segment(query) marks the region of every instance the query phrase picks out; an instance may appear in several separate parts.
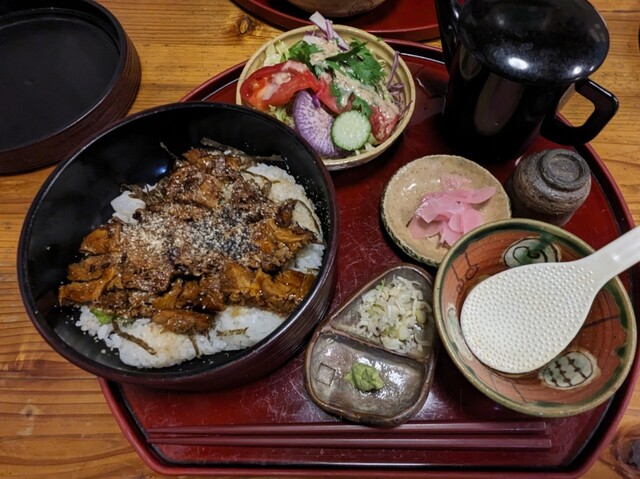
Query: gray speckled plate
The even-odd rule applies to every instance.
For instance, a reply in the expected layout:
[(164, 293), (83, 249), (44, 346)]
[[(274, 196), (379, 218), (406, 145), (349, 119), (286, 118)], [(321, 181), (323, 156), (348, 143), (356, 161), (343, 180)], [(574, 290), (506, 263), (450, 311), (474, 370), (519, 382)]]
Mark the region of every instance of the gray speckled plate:
[[(397, 275), (416, 284), (431, 307), (433, 293), (432, 278), (428, 273), (415, 265), (401, 263), (378, 274), (356, 291), (334, 312), (319, 325), (312, 337), (306, 350), (304, 370), (305, 385), (310, 396), (324, 410), (348, 420), (376, 426), (389, 427), (397, 426), (411, 418), (425, 403), (432, 384), (439, 344), (432, 313), (428, 311), (426, 323), (412, 332), (422, 346), (402, 352), (386, 348), (379, 339), (370, 337), (361, 330), (359, 323), (361, 319), (359, 309), (363, 295), (381, 285), (390, 284)], [(363, 392), (355, 388), (346, 380), (348, 372), (355, 363), (362, 363), (377, 371), (384, 385), (380, 390)]]

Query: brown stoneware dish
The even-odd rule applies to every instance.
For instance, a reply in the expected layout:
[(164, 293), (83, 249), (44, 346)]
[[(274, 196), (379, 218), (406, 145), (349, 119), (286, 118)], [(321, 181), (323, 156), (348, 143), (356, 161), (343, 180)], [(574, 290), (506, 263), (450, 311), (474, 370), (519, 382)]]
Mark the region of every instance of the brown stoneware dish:
[(619, 278), (613, 279), (598, 293), (583, 327), (567, 348), (551, 361), (536, 371), (519, 375), (499, 373), (480, 362), (468, 348), (462, 335), (459, 320), (461, 308), (468, 293), (482, 279), (509, 268), (537, 262), (555, 262), (576, 260), (592, 253), (593, 249), (578, 237), (556, 226), (538, 221), (525, 219), (513, 219), (484, 225), (463, 236), (452, 248), (444, 259), (437, 273), (434, 289), (434, 310), (438, 332), (446, 350), (457, 367), (475, 387), (492, 399), (516, 411), (543, 417), (558, 417), (574, 415), (595, 408), (613, 395), (625, 379), (631, 367), (636, 348), (636, 323), (630, 300)]
[[(399, 264), (378, 274), (355, 292), (317, 328), (306, 350), (304, 368), (305, 383), (308, 393), (317, 404), (328, 412), (349, 420), (375, 426), (392, 427), (407, 421), (420, 409), (426, 400), (432, 383), (438, 348), (437, 336), (431, 307), (432, 277), (421, 268), (408, 264)], [(371, 336), (363, 325), (363, 316), (368, 314), (367, 309), (380, 307), (380, 303), (365, 304), (364, 297), (379, 288), (392, 287), (397, 277), (413, 283), (426, 303), (426, 317), (424, 323), (412, 331), (419, 342), (399, 351), (396, 343), (389, 343), (384, 340), (384, 332), (379, 336)], [(360, 374), (371, 373), (376, 379), (364, 378), (370, 382), (380, 381), (377, 385), (360, 384), (352, 378), (357, 374), (353, 369), (356, 364), (361, 365)], [(396, 298), (392, 290), (387, 290), (390, 298)]]
[[(57, 352), (76, 365), (94, 374), (117, 382), (175, 389), (204, 390), (227, 388), (250, 382), (276, 370), (302, 348), (318, 321), (323, 317), (332, 297), (336, 267), (337, 217), (334, 188), (327, 170), (312, 149), (291, 130), (276, 120), (259, 112), (235, 105), (193, 102), (166, 105), (142, 112), (115, 124), (84, 145), (55, 169), (36, 196), (26, 217), (19, 244), (18, 261), (19, 285), (26, 309), (36, 329)], [(124, 364), (116, 353), (97, 342), (75, 325), (78, 315), (77, 308), (61, 307), (57, 304), (58, 287), (66, 280), (68, 265), (77, 260), (79, 243), (87, 233), (106, 221), (113, 212), (109, 202), (119, 194), (122, 185), (155, 184), (171, 167), (175, 157), (168, 152), (183, 152), (199, 144), (203, 137), (261, 156), (282, 155), (288, 171), (304, 188), (316, 207), (325, 243), (325, 251), (320, 269), (308, 293), (286, 319), (267, 337), (247, 349), (201, 356), (178, 365), (156, 369), (142, 369)]]
[(293, 5), (309, 13), (313, 13), (316, 11), (327, 17), (334, 18), (340, 18), (351, 17), (369, 12), (382, 4), (386, 0), (286, 0)]

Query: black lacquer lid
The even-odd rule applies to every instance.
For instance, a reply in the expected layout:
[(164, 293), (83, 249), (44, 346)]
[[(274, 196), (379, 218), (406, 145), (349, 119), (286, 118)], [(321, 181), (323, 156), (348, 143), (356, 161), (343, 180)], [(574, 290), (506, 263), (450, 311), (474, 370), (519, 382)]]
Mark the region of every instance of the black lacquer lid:
[(581, 0), (467, 0), (460, 11), (458, 32), (463, 45), (473, 56), (496, 74), (520, 82), (540, 84), (558, 84), (571, 83), (589, 76), (603, 63), (609, 49), (609, 34), (604, 20), (588, 2)]
[(113, 121), (125, 115), (135, 98), (140, 80), (140, 63), (134, 47), (115, 17), (107, 10), (92, 0), (3, 0), (0, 4), (0, 174), (21, 172), (55, 163), (64, 158), (89, 137)]

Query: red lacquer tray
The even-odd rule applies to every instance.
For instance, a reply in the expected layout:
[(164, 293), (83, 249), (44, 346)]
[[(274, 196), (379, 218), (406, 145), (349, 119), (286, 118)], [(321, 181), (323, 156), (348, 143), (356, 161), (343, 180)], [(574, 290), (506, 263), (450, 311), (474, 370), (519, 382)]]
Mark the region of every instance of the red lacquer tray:
[[(145, 462), (156, 471), (167, 474), (315, 476), (319, 474), (346, 477), (477, 477), (485, 475), (512, 477), (576, 477), (585, 472), (597, 458), (603, 447), (612, 440), (617, 425), (631, 395), (638, 372), (638, 356), (626, 382), (610, 401), (589, 412), (568, 418), (544, 419), (513, 412), (488, 399), (466, 381), (443, 350), (438, 360), (433, 388), (423, 409), (409, 422), (395, 429), (378, 429), (347, 423), (325, 413), (310, 400), (303, 385), (301, 354), (274, 374), (253, 384), (225, 392), (209, 393), (172, 392), (100, 381), (104, 395), (123, 432)], [(417, 81), (417, 105), (409, 126), (399, 142), (381, 157), (366, 165), (332, 174), (336, 187), (340, 219), (337, 287), (331, 308), (340, 304), (347, 295), (381, 269), (409, 259), (387, 238), (379, 218), (379, 202), (384, 186), (395, 171), (408, 161), (428, 154), (452, 152), (440, 139), (438, 124), (447, 76), (439, 51), (405, 41), (389, 41), (402, 54)], [(576, 150), (590, 163), (594, 181), (588, 200), (565, 227), (598, 249), (632, 227), (633, 221), (613, 179), (593, 150), (582, 146)], [(184, 100), (234, 101), (236, 81), (243, 65), (237, 65), (193, 91)], [(638, 311), (638, 268), (633, 268), (623, 278)], [(503, 181), (513, 168), (513, 163), (492, 170)], [(193, 435), (171, 434), (172, 427), (193, 427)], [(557, 146), (541, 139), (532, 147), (532, 151)]]
[[(415, 41), (430, 40), (439, 36), (438, 26), (434, 0), (388, 0), (380, 6), (369, 12), (354, 17), (333, 19), (335, 23), (349, 25), (364, 30), (381, 37)], [(287, 29), (291, 29), (311, 24), (308, 18), (310, 14), (294, 6), (285, 0), (234, 0), (237, 4), (266, 21), (280, 27)]]

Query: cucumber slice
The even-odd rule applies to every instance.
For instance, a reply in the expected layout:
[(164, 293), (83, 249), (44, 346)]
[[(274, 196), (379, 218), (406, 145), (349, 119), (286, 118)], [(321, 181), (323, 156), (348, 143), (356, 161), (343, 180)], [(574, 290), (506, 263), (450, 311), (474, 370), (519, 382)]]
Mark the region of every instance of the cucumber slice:
[(341, 148), (349, 151), (353, 151), (363, 147), (367, 141), (371, 132), (371, 124), (368, 118), (363, 114), (355, 110), (351, 110), (342, 113), (335, 119), (331, 128), (331, 137), (334, 144)]

